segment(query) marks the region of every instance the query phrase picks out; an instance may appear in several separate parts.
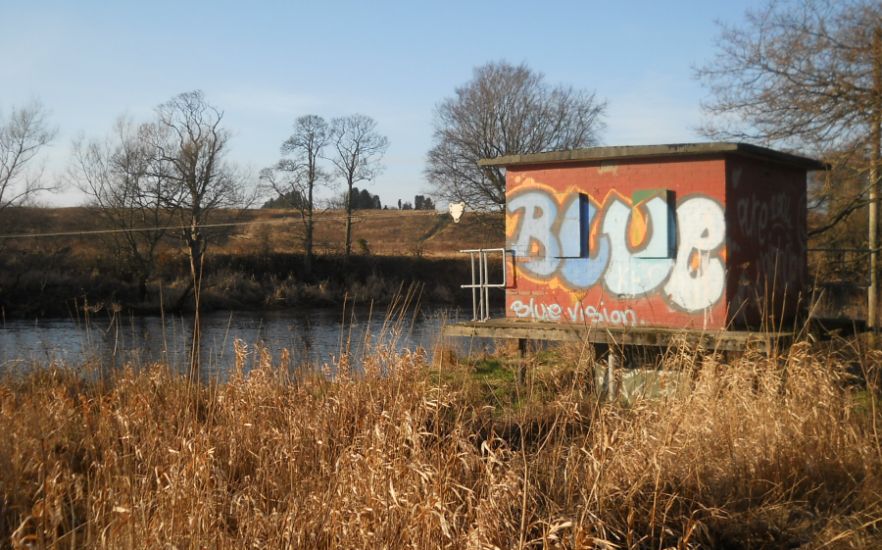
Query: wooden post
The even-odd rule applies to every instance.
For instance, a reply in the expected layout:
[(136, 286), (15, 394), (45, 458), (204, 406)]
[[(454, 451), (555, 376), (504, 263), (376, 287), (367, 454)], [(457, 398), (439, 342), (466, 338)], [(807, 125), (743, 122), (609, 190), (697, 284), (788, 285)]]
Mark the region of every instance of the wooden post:
[(527, 360), (526, 358), (527, 354), (527, 340), (523, 338), (519, 338), (518, 341), (519, 358), (518, 371), (518, 383), (521, 385), (525, 384), (526, 380)]

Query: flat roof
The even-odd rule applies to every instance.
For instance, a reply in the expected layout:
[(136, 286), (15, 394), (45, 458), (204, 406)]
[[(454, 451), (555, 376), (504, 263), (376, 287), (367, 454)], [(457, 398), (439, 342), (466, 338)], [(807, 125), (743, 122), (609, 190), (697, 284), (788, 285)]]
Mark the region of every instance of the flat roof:
[(745, 143), (727, 142), (705, 142), (703, 143), (691, 143), (625, 146), (608, 146), (525, 154), (508, 155), (480, 160), (479, 166), (499, 166), (506, 167), (524, 165), (554, 164), (599, 161), (625, 160), (682, 157), (739, 155), (803, 168), (807, 170), (826, 170), (828, 165), (818, 160)]

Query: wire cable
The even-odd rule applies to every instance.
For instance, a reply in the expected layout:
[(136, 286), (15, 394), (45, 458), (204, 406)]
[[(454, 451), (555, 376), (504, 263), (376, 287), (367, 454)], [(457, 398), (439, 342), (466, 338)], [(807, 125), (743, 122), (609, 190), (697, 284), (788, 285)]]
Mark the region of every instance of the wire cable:
[[(69, 237), (156, 231), (168, 231), (189, 229), (191, 225), (174, 225), (172, 226), (157, 226), (117, 229), (82, 230), (38, 233), (25, 233), (0, 235), (0, 240), (11, 239), (58, 237)], [(266, 220), (256, 220), (237, 222), (228, 222), (199, 224), (198, 228), (214, 228), (272, 224), (282, 224), (303, 221), (300, 217), (287, 216), (283, 218), (277, 218)], [(401, 210), (394, 214), (352, 216), (353, 223), (369, 220), (377, 220), (397, 218), (401, 218)], [(316, 213), (314, 223), (326, 221), (334, 221), (345, 220), (346, 214)], [(425, 211), (427, 213), (442, 214), (436, 211)]]

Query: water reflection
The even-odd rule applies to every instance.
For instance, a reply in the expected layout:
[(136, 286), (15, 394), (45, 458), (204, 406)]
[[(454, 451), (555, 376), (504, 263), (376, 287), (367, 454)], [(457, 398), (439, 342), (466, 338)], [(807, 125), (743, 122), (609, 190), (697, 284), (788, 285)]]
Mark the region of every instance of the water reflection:
[[(441, 324), (469, 317), (464, 311), (425, 307), (415, 314), (411, 312), (392, 316), (366, 308), (338, 309), (261, 312), (216, 312), (203, 315), (201, 355), (202, 372), (207, 376), (224, 375), (234, 364), (233, 342), (238, 338), (250, 345), (261, 343), (277, 360), (284, 348), (290, 351), (292, 363), (317, 365), (332, 363), (348, 350), (354, 363), (359, 364), (366, 350), (381, 343), (400, 349), (433, 348), (439, 340)], [(50, 319), (34, 321), (8, 321), (0, 330), (0, 370), (25, 365), (59, 363), (76, 365), (93, 359), (108, 367), (131, 363), (142, 365), (162, 360), (181, 370), (188, 364), (192, 335), (192, 318), (177, 316), (101, 316), (88, 319)]]

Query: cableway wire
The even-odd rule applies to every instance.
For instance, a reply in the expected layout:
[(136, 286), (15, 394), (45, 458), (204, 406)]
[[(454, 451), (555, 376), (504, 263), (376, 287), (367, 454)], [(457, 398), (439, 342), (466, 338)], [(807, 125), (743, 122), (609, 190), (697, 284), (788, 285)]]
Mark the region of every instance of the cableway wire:
[[(116, 229), (83, 230), (39, 233), (0, 234), (0, 240), (12, 239), (56, 237), (69, 237), (153, 231), (169, 231), (190, 229), (191, 225), (176, 225), (172, 226), (158, 226)], [(303, 220), (299, 217), (285, 217), (266, 220), (257, 220), (237, 222), (227, 222), (199, 224), (200, 229), (257, 225), (267, 225), (292, 223)], [(353, 216), (352, 221), (357, 222), (369, 220), (399, 218), (402, 214), (398, 213), (394, 214), (359, 216)], [(319, 223), (325, 221), (335, 221), (345, 219), (345, 214), (334, 214), (316, 213), (313, 223)], [(438, 214), (441, 212), (432, 212)]]

